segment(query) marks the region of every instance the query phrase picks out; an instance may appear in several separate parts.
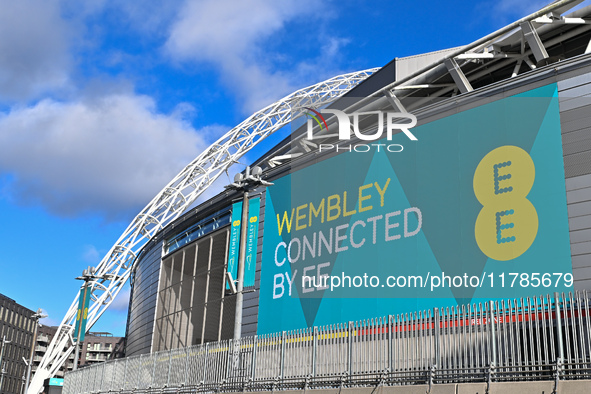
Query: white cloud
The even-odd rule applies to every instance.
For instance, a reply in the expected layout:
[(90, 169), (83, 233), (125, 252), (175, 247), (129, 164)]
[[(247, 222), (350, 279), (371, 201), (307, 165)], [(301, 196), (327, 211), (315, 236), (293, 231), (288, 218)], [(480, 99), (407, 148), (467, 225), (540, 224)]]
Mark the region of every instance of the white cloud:
[(64, 103), (49, 99), (44, 100), (31, 107), (14, 108), (7, 114), (0, 114), (0, 172), (14, 174), (9, 189), (15, 198), (24, 203), (40, 203), (54, 213), (71, 216), (87, 212), (97, 212), (118, 218), (135, 214), (185, 166), (206, 147), (206, 141), (218, 133), (221, 127), (213, 126), (196, 132), (183, 118), (186, 108), (167, 115), (156, 112), (154, 101), (147, 96), (112, 92), (96, 98)]
[(37, 96), (48, 90), (63, 87), (68, 81), (68, 71), (70, 64), (70, 56), (68, 52), (68, 37), (71, 33), (66, 22), (60, 16), (60, 3), (56, 0), (20, 0), (18, 1), (2, 1), (0, 11), (0, 100), (26, 100)]
[(111, 311), (122, 311), (127, 312), (128, 310), (129, 303), (130, 297), (130, 289), (128, 288), (123, 288), (119, 293), (109, 307), (110, 312)]
[(506, 16), (511, 15), (517, 15), (521, 17), (536, 11), (542, 8), (551, 2), (547, 0), (502, 0), (497, 2), (495, 7), (497, 11), (502, 15)]
[(57, 326), (59, 325), (61, 321), (58, 321), (51, 317), (48, 312), (44, 309), (42, 309), (42, 314), (48, 316), (39, 320), (40, 324), (41, 324), (45, 326)]
[(84, 247), (84, 251), (82, 257), (84, 261), (90, 264), (95, 264), (99, 262), (102, 256), (99, 252), (94, 245), (85, 245)]
[[(300, 17), (312, 17), (322, 6), (322, 2), (287, 0), (283, 1), (265, 0), (224, 1), (212, 0), (198, 1), (187, 1), (180, 11), (178, 18), (173, 24), (165, 48), (172, 58), (181, 61), (193, 61), (213, 64), (219, 69), (226, 84), (245, 101), (244, 108), (249, 113), (259, 109), (305, 84), (318, 81), (328, 74), (334, 74), (333, 66), (336, 53), (324, 53), (321, 59), (293, 63), (288, 72), (274, 69), (270, 60), (273, 56), (281, 57), (281, 54), (275, 54), (264, 48), (266, 41), (284, 30), (286, 24)], [(327, 48), (336, 49), (347, 41), (335, 39), (327, 39)]]

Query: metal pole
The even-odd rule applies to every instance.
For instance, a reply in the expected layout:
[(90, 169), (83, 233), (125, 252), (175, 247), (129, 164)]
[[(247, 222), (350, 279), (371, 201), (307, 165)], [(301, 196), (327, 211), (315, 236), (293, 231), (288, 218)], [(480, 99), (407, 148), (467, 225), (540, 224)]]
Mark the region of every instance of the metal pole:
[(353, 322), (350, 321), (348, 324), (348, 375), (351, 376), (352, 374), (352, 356), (353, 336)]
[(34, 353), (34, 349), (36, 345), (36, 341), (38, 333), (39, 319), (40, 318), (35, 315), (35, 322), (34, 320), (35, 328), (32, 343), (29, 361), (27, 368), (27, 372), (25, 386), (28, 390), (30, 379), (31, 371)]
[[(82, 308), (80, 311), (80, 316), (79, 327), (76, 339), (75, 352), (73, 370), (77, 370), (79, 359), (80, 346), (80, 342), (82, 327), (82, 319), (84, 318), (83, 313), (84, 315), (84, 300), (83, 301)], [(83, 275), (84, 279), (83, 292), (84, 298), (87, 296), (87, 291), (88, 281), (89, 279)]]
[(286, 339), (286, 330), (282, 332), (281, 340), (281, 344), (280, 363), (280, 376), (282, 380), (284, 376), (284, 374), (285, 349)]
[[(75, 351), (73, 369), (71, 370), (76, 371), (77, 369), (79, 359), (80, 343), (80, 339), (81, 335), (80, 335), (83, 316), (83, 310), (81, 310), (80, 313), (80, 318), (79, 327), (76, 339)], [(84, 287), (86, 287), (87, 282), (85, 281)], [(84, 292), (86, 291), (85, 289)]]
[(167, 380), (166, 387), (169, 387), (170, 385), (171, 366), (172, 362), (172, 353), (173, 352), (169, 351), (169, 361), (168, 365)]
[(558, 357), (561, 363), (564, 361), (564, 351), (563, 347), (562, 328), (562, 322), (560, 306), (560, 297), (558, 292), (554, 292), (555, 304), (556, 321), (557, 333)]
[(389, 372), (393, 372), (392, 366), (393, 367), (392, 341), (393, 320), (393, 316), (389, 314), (388, 319), (388, 349), (387, 353), (388, 361), (388, 368)]
[(437, 367), (441, 367), (443, 365), (439, 362), (440, 356), (440, 342), (439, 338), (440, 334), (440, 325), (439, 310), (438, 308), (434, 308), (433, 314), (434, 318), (434, 343), (435, 357), (435, 361), (434, 365)]
[(0, 393), (2, 390), (3, 383), (5, 371), (3, 367), (3, 358), (5, 346), (6, 343), (10, 343), (10, 341), (6, 341), (6, 337), (4, 334), (2, 341), (2, 347), (0, 351)]
[(259, 336), (255, 335), (253, 345), (252, 361), (251, 370), (251, 380), (254, 381), (256, 377), (256, 365), (257, 357), (258, 337)]
[(496, 337), (495, 322), (493, 309), (494, 305), (494, 301), (489, 301), (489, 309), (491, 333), (491, 360), (490, 360), (493, 367), (495, 367), (497, 363), (497, 356)]
[[(248, 191), (245, 190), (243, 196), (243, 200), (241, 224), (241, 229), (239, 251), (239, 257), (237, 275), (235, 317), (233, 343), (233, 370), (239, 370), (240, 342), (242, 325), (243, 303), (243, 285), (244, 279), (246, 247), (248, 226), (248, 204), (249, 198)], [(249, 175), (249, 168), (247, 168), (246, 174)]]
[(317, 354), (318, 342), (318, 328), (314, 326), (313, 331), (313, 343), (312, 372), (312, 376), (315, 377), (316, 375), (316, 370)]
[[(245, 191), (243, 197), (243, 202), (241, 224), (241, 230), (239, 252), (239, 258), (237, 276), (237, 286), (235, 317), (234, 333), (233, 340), (239, 340), (241, 337), (242, 314), (243, 300), (243, 287), (244, 277), (246, 248), (248, 225), (248, 204), (249, 198), (248, 191)], [(239, 341), (236, 341), (234, 345), (239, 347)]]

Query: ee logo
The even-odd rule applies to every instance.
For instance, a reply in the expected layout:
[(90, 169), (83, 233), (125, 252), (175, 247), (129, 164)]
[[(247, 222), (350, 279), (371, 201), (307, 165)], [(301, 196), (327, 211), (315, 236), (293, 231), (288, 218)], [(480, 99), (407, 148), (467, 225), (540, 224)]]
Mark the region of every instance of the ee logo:
[(487, 256), (495, 260), (504, 261), (513, 259), (523, 254), (532, 244), (537, 234), (538, 228), (538, 217), (535, 207), (527, 198), (535, 180), (535, 167), (533, 161), (528, 153), (519, 147), (506, 145), (495, 149), (488, 153), (480, 162), (474, 174), (473, 186), (476, 197), (483, 206), (476, 220), (475, 229), (475, 237), (480, 250)]

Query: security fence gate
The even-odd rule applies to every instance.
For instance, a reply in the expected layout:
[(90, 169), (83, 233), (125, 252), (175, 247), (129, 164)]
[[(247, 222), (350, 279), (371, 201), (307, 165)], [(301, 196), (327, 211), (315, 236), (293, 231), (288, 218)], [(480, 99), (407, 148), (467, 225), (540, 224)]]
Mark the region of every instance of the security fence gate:
[(470, 382), (529, 381), (591, 378), (591, 334), (590, 301), (586, 292), (510, 300), (494, 301), (463, 306), (440, 308), (367, 320), (244, 338), (239, 343), (229, 340), (115, 360), (77, 370), (66, 374), (63, 394), (80, 393), (173, 391), (177, 392), (252, 391), (297, 388), (316, 388), (455, 383)]

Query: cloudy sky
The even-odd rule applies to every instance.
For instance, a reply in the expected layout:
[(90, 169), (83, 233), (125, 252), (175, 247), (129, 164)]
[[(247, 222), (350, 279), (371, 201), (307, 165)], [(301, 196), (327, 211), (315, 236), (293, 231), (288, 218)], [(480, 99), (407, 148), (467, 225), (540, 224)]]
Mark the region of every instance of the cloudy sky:
[[(545, 3), (536, 0), (440, 1), (264, 0), (171, 0), (167, 1), (57, 0), (0, 0), (0, 221), (2, 230), (0, 240), (0, 292), (31, 309), (43, 308), (49, 315), (46, 324), (59, 323), (81, 285), (74, 280), (87, 265), (96, 265), (132, 219), (168, 181), (208, 145), (252, 113), (295, 90), (342, 73), (382, 66), (395, 58), (467, 44), (537, 9)], [(128, 292), (124, 291), (112, 308), (93, 329), (124, 335)], [(252, 152), (251, 160), (263, 152)]]

